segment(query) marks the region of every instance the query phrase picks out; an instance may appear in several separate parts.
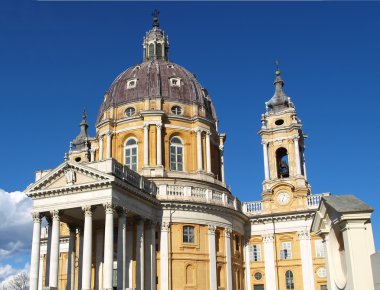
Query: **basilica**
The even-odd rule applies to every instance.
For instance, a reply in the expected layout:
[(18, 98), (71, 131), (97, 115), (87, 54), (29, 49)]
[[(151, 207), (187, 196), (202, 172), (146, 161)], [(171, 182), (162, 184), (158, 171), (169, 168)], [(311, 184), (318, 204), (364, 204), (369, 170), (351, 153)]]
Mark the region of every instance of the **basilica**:
[[(263, 115), (257, 116), (263, 151), (263, 170), (262, 197), (260, 201), (242, 202), (229, 190), (224, 173), (224, 150), (227, 133), (219, 132), (217, 115), (208, 91), (199, 83), (194, 74), (178, 64), (169, 61), (169, 41), (158, 22), (158, 13), (154, 13), (152, 28), (145, 35), (143, 45), (143, 62), (126, 69), (111, 84), (101, 103), (96, 123), (96, 136), (89, 136), (85, 111), (82, 117), (79, 135), (72, 141), (64, 162), (54, 169), (37, 171), (35, 182), (24, 191), (33, 201), (33, 217), (34, 221), (30, 281), (30, 290), (102, 290), (120, 289), (155, 290), (298, 290), (374, 289), (367, 286), (358, 287), (352, 276), (360, 276), (367, 284), (372, 275), (363, 257), (362, 267), (351, 267), (359, 253), (350, 247), (356, 243), (362, 248), (360, 256), (368, 256), (374, 252), (373, 240), (370, 220), (373, 209), (351, 196), (332, 196), (328, 193), (313, 194), (307, 178), (305, 159), (305, 135), (293, 101), (284, 93), (284, 82), (279, 69), (274, 73), (274, 95), (263, 105)], [(346, 227), (353, 218), (357, 227)], [(46, 220), (47, 227), (42, 226), (42, 219)]]

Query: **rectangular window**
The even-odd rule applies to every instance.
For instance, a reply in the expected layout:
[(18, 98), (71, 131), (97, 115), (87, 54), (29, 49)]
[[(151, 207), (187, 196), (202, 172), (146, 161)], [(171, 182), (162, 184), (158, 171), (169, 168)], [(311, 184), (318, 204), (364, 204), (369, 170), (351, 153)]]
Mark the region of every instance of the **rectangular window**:
[(240, 251), (240, 237), (237, 235), (235, 235), (235, 249), (236, 251)]
[(282, 245), (280, 253), (280, 257), (282, 260), (291, 259), (292, 257), (292, 243), (290, 242), (282, 242)]
[(254, 290), (264, 290), (264, 285), (262, 284), (258, 284), (260, 285), (254, 285)]
[(251, 245), (249, 248), (250, 261), (253, 262), (257, 262), (261, 261), (261, 245)]
[(317, 240), (316, 239), (315, 244), (316, 257), (320, 258), (324, 258), (325, 256), (325, 248), (323, 243), (322, 240)]
[(321, 285), (320, 288), (320, 290), (328, 290), (327, 285)]
[(184, 226), (183, 229), (183, 243), (194, 243), (195, 241), (194, 231), (194, 227), (192, 226)]

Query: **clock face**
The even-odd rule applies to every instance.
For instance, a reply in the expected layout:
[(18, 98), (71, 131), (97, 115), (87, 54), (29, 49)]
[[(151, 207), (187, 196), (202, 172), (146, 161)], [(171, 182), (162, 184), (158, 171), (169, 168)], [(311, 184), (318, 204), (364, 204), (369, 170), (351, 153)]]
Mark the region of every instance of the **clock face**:
[(289, 203), (290, 199), (290, 194), (287, 192), (280, 192), (277, 197), (277, 200), (279, 204), (284, 205), (288, 203)]

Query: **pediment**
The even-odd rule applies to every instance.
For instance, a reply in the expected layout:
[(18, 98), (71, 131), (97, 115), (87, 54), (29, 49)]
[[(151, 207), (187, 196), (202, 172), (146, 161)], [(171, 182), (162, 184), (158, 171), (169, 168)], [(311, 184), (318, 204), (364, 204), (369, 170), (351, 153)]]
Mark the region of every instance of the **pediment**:
[(37, 192), (41, 191), (60, 190), (70, 189), (81, 186), (86, 185), (96, 184), (100, 183), (114, 180), (113, 176), (99, 171), (95, 169), (89, 167), (83, 164), (77, 164), (70, 161), (66, 161), (51, 171), (35, 183), (29, 186), (24, 192), (28, 195), (32, 195)]

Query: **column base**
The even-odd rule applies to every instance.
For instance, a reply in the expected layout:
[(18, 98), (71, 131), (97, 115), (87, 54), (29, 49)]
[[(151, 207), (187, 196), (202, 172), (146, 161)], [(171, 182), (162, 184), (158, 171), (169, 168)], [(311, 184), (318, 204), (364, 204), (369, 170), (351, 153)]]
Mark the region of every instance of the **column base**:
[(44, 287), (41, 289), (46, 290), (56, 290), (59, 288), (57, 287), (47, 286), (49, 287)]

